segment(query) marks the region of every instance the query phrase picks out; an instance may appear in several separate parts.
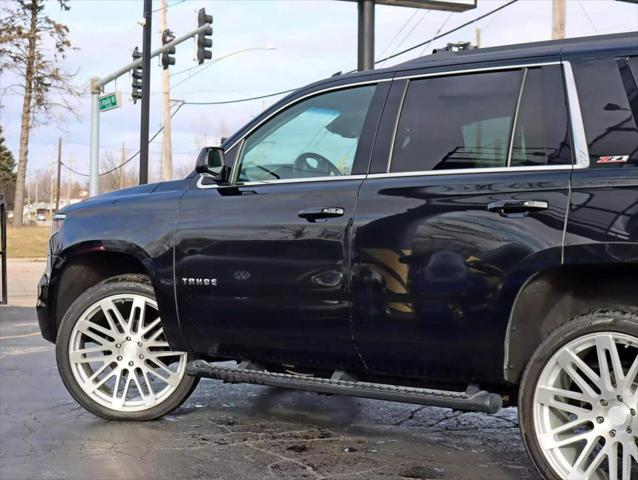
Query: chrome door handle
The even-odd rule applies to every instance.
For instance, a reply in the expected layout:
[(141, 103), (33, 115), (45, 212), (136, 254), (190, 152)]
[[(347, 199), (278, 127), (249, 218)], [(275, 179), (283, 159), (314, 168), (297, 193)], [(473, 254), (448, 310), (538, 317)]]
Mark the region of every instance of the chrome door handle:
[(345, 211), (342, 207), (314, 207), (299, 211), (298, 214), (299, 217), (304, 218), (310, 222), (314, 222), (319, 219), (325, 219), (329, 218), (340, 217), (344, 215)]

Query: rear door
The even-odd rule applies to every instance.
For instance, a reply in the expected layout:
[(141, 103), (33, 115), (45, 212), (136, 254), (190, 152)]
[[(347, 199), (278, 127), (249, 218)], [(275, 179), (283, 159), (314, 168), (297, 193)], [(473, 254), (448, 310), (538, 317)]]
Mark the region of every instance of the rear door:
[(354, 222), (353, 263), (354, 327), (357, 346), (368, 368), (374, 372), (426, 376), (430, 378), (487, 381), (502, 378), (503, 345), (510, 304), (521, 282), (537, 269), (560, 264), (572, 161), (567, 102), (561, 65), (556, 62), (526, 67), (484, 69), (458, 74), (423, 73), (394, 81), (389, 98), (397, 100), (399, 115), (385, 114), (380, 129), (391, 127), (394, 131), (386, 145), (378, 140), (369, 177), (362, 186)]

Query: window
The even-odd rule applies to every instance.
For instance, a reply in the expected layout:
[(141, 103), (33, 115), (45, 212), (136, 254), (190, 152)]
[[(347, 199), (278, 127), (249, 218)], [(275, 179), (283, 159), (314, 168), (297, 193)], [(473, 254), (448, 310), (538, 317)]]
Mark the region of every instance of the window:
[(510, 131), (522, 74), (520, 71), (510, 71), (430, 78), (410, 81), (398, 125), (391, 165), (392, 172), (419, 171), (449, 169), (496, 167), (506, 167)]
[(373, 85), (336, 91), (319, 95), (296, 104), (271, 119), (261, 126), (245, 140), (239, 161), (240, 165), (238, 177), (239, 182), (348, 175), (351, 174), (360, 135), (375, 89)]
[(568, 118), (566, 100), (563, 85), (562, 71), (560, 65), (553, 65), (540, 68), (531, 68), (524, 71), (523, 88), (512, 147), (511, 166), (532, 166), (572, 164), (569, 140)]
[(520, 70), (489, 72), (413, 80), (409, 82), (397, 129), (391, 163), (391, 171), (398, 172), (560, 164), (571, 164), (569, 145), (567, 110), (560, 65)]
[[(632, 90), (627, 91), (623, 82), (622, 72), (616, 60), (611, 58), (605, 58), (582, 62), (573, 64), (577, 85), (590, 158), (590, 166), (597, 168), (613, 168), (638, 164), (638, 119), (632, 115), (632, 106), (628, 97)], [(606, 162), (602, 158), (615, 156), (629, 156), (626, 162)], [(629, 82), (625, 71), (626, 86), (630, 87), (633, 82)]]

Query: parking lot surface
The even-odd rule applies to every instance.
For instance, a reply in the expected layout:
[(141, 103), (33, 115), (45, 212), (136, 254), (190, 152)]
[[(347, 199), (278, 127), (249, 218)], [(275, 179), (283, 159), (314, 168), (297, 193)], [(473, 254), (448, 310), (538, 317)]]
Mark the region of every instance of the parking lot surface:
[[(45, 265), (33, 262), (11, 262), (9, 266), (11, 306), (0, 307), (0, 479), (230, 479), (473, 479), (538, 479), (519, 437), (516, 409), (506, 409), (494, 416), (482, 414), (462, 414), (445, 409), (292, 391), (249, 385), (224, 385), (218, 381), (202, 380), (192, 396), (180, 409), (158, 421), (143, 423), (117, 423), (104, 421), (83, 410), (66, 391), (57, 373), (54, 346), (39, 337), (33, 306), (33, 287)], [(10, 279), (20, 275), (20, 281)]]

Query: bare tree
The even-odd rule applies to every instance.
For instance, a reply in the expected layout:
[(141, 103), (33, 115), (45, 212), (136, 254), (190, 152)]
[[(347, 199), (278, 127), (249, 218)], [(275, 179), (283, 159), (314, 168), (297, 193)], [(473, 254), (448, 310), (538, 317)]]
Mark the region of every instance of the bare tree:
[[(7, 70), (13, 73), (20, 79), (23, 92), (23, 101), (17, 175), (14, 206), (14, 227), (22, 226), (23, 218), (24, 197), (30, 132), (32, 127), (37, 124), (40, 117), (51, 118), (57, 108), (70, 112), (75, 111), (69, 102), (71, 98), (79, 96), (79, 92), (71, 82), (73, 75), (62, 71), (59, 66), (69, 50), (73, 48), (68, 38), (69, 30), (67, 26), (57, 22), (44, 13), (45, 7), (45, 0), (13, 0), (0, 21), (0, 75)], [(56, 0), (63, 11), (69, 11), (68, 0)]]
[(126, 165), (116, 169), (121, 163), (120, 159), (117, 159), (113, 153), (113, 152), (108, 151), (101, 160), (101, 166), (104, 170), (99, 177), (99, 183), (100, 191), (104, 192), (108, 192), (119, 189), (137, 185), (138, 183), (138, 179), (136, 173), (133, 169), (127, 169)]

